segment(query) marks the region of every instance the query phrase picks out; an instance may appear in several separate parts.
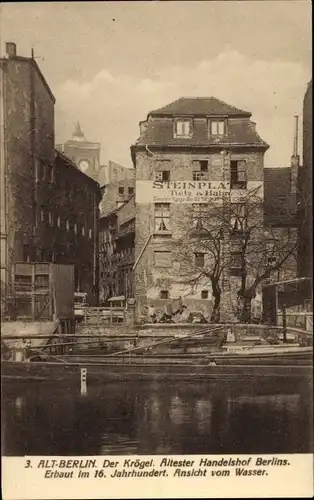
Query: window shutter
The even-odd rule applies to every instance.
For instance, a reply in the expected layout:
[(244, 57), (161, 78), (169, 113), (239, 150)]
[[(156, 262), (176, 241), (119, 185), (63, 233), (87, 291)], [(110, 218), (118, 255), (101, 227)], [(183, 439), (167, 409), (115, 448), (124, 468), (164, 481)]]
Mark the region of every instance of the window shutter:
[(218, 135), (224, 135), (225, 127), (225, 122), (223, 121), (218, 121)]
[(198, 160), (194, 160), (192, 163), (193, 171), (200, 171), (200, 162)]
[(238, 180), (241, 182), (245, 182), (247, 179), (246, 162), (241, 160), (241, 161), (238, 162)]

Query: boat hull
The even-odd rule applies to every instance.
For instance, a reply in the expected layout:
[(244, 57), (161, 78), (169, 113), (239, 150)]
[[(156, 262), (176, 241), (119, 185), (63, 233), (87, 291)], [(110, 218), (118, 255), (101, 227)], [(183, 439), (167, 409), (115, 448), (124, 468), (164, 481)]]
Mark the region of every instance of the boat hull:
[(136, 360), (132, 359), (121, 359), (93, 360), (85, 359), (69, 362), (25, 362), (3, 361), (1, 377), (5, 379), (36, 380), (62, 380), (75, 379), (80, 380), (81, 369), (86, 367), (88, 380), (122, 380), (126, 381), (135, 380), (169, 380), (178, 379), (187, 381), (213, 379), (221, 377), (229, 378), (240, 377), (287, 377), (287, 376), (312, 378), (312, 368), (311, 359), (285, 359), (285, 363), (272, 360), (247, 360), (230, 358), (228, 359), (215, 360), (216, 365), (209, 361), (193, 360), (178, 362), (172, 362), (166, 361), (162, 362), (151, 359)]

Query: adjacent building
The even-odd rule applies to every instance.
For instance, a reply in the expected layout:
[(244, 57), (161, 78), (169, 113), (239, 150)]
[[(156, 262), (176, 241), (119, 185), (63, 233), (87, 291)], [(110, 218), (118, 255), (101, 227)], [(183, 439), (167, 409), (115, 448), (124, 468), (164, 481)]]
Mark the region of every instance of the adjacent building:
[[(135, 270), (134, 283), (138, 318), (142, 316), (142, 311), (149, 306), (159, 309), (164, 307), (167, 302), (184, 297), (188, 310), (201, 310), (208, 311), (213, 298), (211, 289), (207, 282), (194, 288), (193, 293), (189, 293), (187, 288), (178, 283), (174, 277), (180, 275), (180, 262), (176, 256), (175, 245), (186, 229), (185, 215), (191, 206), (199, 206), (209, 196), (214, 196), (227, 189), (236, 199), (243, 190), (259, 189), (263, 198), (264, 166), (264, 155), (269, 146), (261, 139), (251, 118), (251, 113), (237, 108), (215, 98), (181, 98), (162, 108), (150, 112), (145, 121), (140, 123), (140, 138), (131, 148), (131, 153), (136, 172)], [(222, 318), (229, 318), (234, 315), (231, 296), (239, 285), (239, 277), (232, 276), (231, 270), (226, 270), (222, 278), (222, 299), (221, 304)], [(195, 258), (202, 258), (195, 254)]]
[(303, 164), (299, 176), (299, 266), (299, 276), (309, 277), (313, 277), (313, 224), (312, 201), (313, 161), (312, 144), (313, 140), (312, 133), (313, 122), (312, 105), (312, 81), (310, 81), (304, 96), (303, 105)]
[(15, 43), (6, 43), (6, 57), (1, 60), (0, 70), (1, 104), (1, 279), (4, 301), (10, 293), (12, 267), (15, 262), (32, 262), (36, 261), (74, 264), (75, 270), (76, 289), (87, 292), (92, 303), (98, 303), (98, 217), (100, 197), (100, 188), (97, 182), (81, 172), (71, 160), (54, 149), (54, 109), (55, 99), (34, 57), (24, 57), (17, 55)]
[(100, 218), (99, 225), (99, 251), (100, 273), (100, 301), (106, 305), (109, 298), (123, 296), (128, 299), (134, 297), (134, 276), (133, 272), (135, 249), (135, 197), (134, 195), (125, 203), (117, 207), (106, 215)]
[(112, 211), (126, 203), (130, 198), (134, 196), (135, 190), (135, 169), (122, 166), (112, 161), (108, 161), (108, 165), (104, 166), (102, 173), (101, 182), (102, 202), (101, 200), (100, 208), (101, 216), (105, 216)]

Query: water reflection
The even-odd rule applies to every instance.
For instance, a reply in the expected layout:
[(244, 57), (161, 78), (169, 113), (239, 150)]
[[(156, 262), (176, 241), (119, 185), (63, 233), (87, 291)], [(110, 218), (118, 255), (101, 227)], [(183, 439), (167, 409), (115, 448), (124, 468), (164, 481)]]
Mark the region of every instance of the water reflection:
[(151, 454), (232, 453), (296, 453), (309, 452), (312, 439), (311, 390), (307, 381), (296, 382), (287, 378), (278, 380), (244, 380), (186, 384), (182, 385), (178, 382), (164, 383), (109, 383), (104, 386), (90, 385), (85, 396), (81, 396), (79, 385), (51, 384), (45, 382), (5, 383), (3, 389), (2, 420), (3, 424), (2, 454), (7, 455), (87, 455), (110, 454)]

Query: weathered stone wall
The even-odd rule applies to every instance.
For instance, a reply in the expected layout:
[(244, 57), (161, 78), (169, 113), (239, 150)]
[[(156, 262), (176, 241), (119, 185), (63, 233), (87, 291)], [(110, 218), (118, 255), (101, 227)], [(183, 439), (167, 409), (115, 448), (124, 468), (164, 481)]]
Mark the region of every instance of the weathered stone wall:
[[(174, 248), (177, 240), (183, 236), (189, 227), (191, 214), (191, 205), (175, 203), (171, 204), (170, 215), (171, 234), (154, 233), (154, 204), (136, 204), (136, 223), (135, 260), (139, 257), (150, 235), (150, 240), (138, 263), (135, 274), (135, 293), (137, 301), (137, 314), (139, 319), (147, 305), (161, 306), (160, 300), (165, 306), (169, 300), (159, 298), (159, 292), (165, 289), (169, 291), (169, 299), (174, 299), (182, 296), (191, 301), (189, 305), (190, 310), (202, 310), (207, 312), (211, 307), (211, 287), (206, 281), (197, 288), (192, 296), (190, 290), (186, 287), (179, 286), (175, 279), (176, 275), (180, 274), (180, 262), (176, 261)], [(160, 160), (170, 160), (170, 179), (175, 181), (192, 180), (192, 161), (205, 159), (210, 161), (209, 168), (209, 180), (216, 181), (228, 181), (230, 177), (230, 156), (219, 151), (215, 152), (209, 149), (200, 155), (192, 149), (187, 152), (183, 151), (170, 152), (162, 151), (152, 154), (146, 151), (137, 151), (136, 156), (136, 180), (153, 180), (156, 166)], [(252, 188), (258, 183), (263, 184), (263, 152), (251, 152), (248, 148), (241, 152), (231, 153), (231, 160), (246, 160), (247, 164), (248, 183), (252, 183)], [(222, 310), (225, 317), (234, 316), (234, 307), (229, 303), (234, 292), (230, 286), (230, 276), (227, 271), (223, 278)], [(156, 268), (154, 261), (154, 251), (170, 251), (173, 256), (170, 268)], [(200, 296), (202, 290), (208, 290), (210, 298), (202, 300)], [(226, 252), (230, 251), (227, 246)]]

